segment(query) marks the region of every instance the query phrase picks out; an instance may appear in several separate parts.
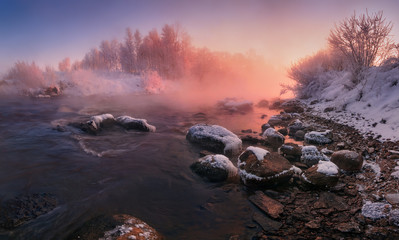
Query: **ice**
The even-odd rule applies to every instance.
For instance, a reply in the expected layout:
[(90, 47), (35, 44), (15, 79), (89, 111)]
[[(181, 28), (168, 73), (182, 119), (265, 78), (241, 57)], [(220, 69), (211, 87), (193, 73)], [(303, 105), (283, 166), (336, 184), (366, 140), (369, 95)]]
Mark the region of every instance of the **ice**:
[(387, 217), (392, 206), (390, 204), (386, 203), (378, 202), (374, 202), (366, 201), (366, 202), (363, 206), (361, 211), (363, 216), (375, 220)]
[(262, 161), (267, 154), (269, 154), (269, 150), (268, 152), (267, 150), (257, 147), (250, 146), (245, 150), (250, 151), (255, 154), (258, 160), (261, 161)]
[(328, 161), (319, 161), (319, 162), (317, 166), (317, 172), (321, 173), (328, 176), (335, 176), (338, 174), (339, 170), (338, 166), (333, 163), (334, 162)]

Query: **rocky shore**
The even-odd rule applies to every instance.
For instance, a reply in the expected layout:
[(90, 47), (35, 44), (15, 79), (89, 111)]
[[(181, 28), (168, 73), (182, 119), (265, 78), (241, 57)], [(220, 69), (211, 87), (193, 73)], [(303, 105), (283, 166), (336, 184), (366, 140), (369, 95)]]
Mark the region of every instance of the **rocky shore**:
[[(382, 142), (370, 136), (366, 137), (353, 128), (316, 115), (305, 105), (296, 100), (281, 104), (274, 103), (272, 107), (281, 109), (281, 114), (271, 117), (268, 123), (263, 124), (261, 134), (245, 129), (239, 137), (242, 141), (243, 151), (238, 155), (229, 158), (233, 161), (238, 158), (237, 166), (241, 181), (248, 196), (248, 201), (254, 205), (252, 215), (254, 224), (248, 224), (251, 234), (231, 236), (230, 239), (399, 239), (399, 195), (398, 191), (399, 163), (399, 143), (390, 141)], [(206, 170), (201, 173), (206, 175)]]

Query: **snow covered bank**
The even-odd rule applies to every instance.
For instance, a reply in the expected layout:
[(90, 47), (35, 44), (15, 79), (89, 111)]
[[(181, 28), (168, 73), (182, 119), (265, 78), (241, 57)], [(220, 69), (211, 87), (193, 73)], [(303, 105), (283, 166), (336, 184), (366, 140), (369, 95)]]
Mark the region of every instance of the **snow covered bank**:
[(356, 128), (363, 134), (376, 137), (381, 134), (380, 140), (384, 141), (389, 140), (395, 141), (399, 140), (399, 68), (388, 69), (381, 67), (374, 67), (363, 73), (364, 78), (357, 86), (351, 86), (351, 74), (344, 72), (327, 72), (318, 76), (318, 80), (306, 90), (312, 92), (311, 99), (304, 100), (316, 115)]

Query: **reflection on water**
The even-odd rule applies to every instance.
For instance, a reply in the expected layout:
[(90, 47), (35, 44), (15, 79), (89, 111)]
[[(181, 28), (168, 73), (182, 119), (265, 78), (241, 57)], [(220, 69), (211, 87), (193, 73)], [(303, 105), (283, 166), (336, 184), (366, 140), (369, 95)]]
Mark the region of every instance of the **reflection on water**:
[[(189, 167), (198, 157), (199, 149), (189, 144), (185, 139), (186, 130), (195, 123), (219, 124), (237, 133), (244, 129), (260, 130), (260, 126), (268, 120), (260, 118), (264, 114), (275, 114), (265, 109), (257, 109), (247, 114), (222, 115), (216, 110), (200, 106), (190, 108), (164, 102), (161, 97), (149, 96), (145, 97), (109, 98), (1, 99), (0, 110), (0, 199), (6, 200), (22, 194), (47, 192), (56, 195), (60, 203), (55, 210), (23, 225), (14, 231), (0, 232), (0, 238), (41, 239), (63, 239), (84, 222), (97, 215), (124, 213), (138, 217), (152, 226), (168, 239), (225, 239), (232, 235), (242, 234), (249, 231), (245, 226), (252, 223), (251, 207), (246, 198), (246, 193), (243, 186), (235, 183), (208, 183), (192, 173)], [(156, 133), (147, 133), (114, 129), (101, 132), (98, 136), (88, 136), (66, 125), (67, 123), (85, 121), (91, 115), (110, 113), (115, 116), (126, 115), (147, 119), (149, 123), (157, 127)], [(65, 126), (65, 132), (53, 130), (56, 125)], [(232, 158), (233, 163), (236, 164), (236, 158)]]

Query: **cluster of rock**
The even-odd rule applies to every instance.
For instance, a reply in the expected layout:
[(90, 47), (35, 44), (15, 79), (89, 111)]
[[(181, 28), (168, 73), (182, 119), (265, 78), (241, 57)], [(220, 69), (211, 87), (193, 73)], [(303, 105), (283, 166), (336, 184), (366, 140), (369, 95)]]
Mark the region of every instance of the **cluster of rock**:
[(93, 116), (87, 121), (83, 123), (71, 124), (71, 125), (79, 128), (83, 131), (88, 133), (96, 135), (104, 129), (110, 128), (114, 126), (119, 126), (127, 130), (137, 130), (147, 132), (156, 132), (156, 127), (152, 125), (148, 124), (146, 119), (139, 119), (128, 116), (120, 116), (116, 118), (111, 114), (102, 114)]

